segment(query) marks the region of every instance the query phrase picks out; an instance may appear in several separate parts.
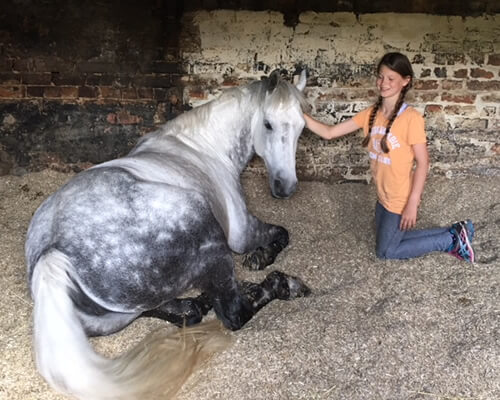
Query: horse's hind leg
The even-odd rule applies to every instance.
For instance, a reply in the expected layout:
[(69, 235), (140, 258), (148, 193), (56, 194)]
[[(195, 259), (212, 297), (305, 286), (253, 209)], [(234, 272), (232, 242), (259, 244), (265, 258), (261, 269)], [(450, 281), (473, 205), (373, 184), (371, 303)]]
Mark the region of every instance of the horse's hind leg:
[(139, 316), (143, 317), (152, 317), (162, 319), (181, 327), (199, 323), (212, 307), (208, 297), (204, 293), (196, 297), (180, 298), (169, 301), (155, 309), (144, 312)]
[(77, 314), (84, 328), (86, 335), (90, 337), (110, 335), (123, 329), (139, 317), (140, 313), (127, 313), (111, 312), (111, 311), (97, 315), (90, 314), (83, 312), (79, 309), (77, 309)]

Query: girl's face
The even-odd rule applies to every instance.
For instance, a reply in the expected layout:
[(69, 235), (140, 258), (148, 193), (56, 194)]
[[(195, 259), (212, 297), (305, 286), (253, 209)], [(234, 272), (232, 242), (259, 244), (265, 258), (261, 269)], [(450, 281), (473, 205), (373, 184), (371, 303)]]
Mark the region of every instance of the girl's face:
[(385, 99), (394, 98), (398, 98), (402, 89), (407, 85), (408, 85), (411, 79), (409, 76), (405, 77), (401, 76), (398, 72), (392, 70), (383, 64), (380, 68), (377, 78), (376, 83), (377, 88), (381, 96)]

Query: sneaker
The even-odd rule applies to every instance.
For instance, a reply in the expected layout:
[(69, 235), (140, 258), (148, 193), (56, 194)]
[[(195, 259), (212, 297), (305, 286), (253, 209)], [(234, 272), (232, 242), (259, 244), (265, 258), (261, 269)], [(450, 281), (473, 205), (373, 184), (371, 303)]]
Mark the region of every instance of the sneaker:
[(462, 221), (455, 223), (452, 225), (452, 229), (453, 229), (457, 230), (460, 224), (465, 225), (465, 229), (466, 228), (469, 241), (470, 242), (472, 243), (474, 237), (475, 231), (474, 225), (473, 225), (472, 221), (468, 220), (464, 221)]
[(450, 232), (454, 237), (452, 245), (448, 252), (459, 259), (473, 263), (474, 261), (474, 251), (472, 247), (471, 242), (474, 236), (474, 229), (473, 225), (470, 220), (458, 222), (452, 225)]

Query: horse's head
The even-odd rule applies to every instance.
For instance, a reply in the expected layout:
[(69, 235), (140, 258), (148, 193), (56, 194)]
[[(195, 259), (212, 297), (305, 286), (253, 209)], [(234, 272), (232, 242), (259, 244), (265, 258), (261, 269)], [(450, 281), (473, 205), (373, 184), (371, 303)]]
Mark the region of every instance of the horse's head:
[(302, 108), (305, 103), (301, 94), (306, 84), (306, 74), (304, 69), (300, 76), (299, 82), (295, 86), (281, 79), (278, 71), (274, 71), (262, 83), (265, 93), (262, 100), (261, 108), (262, 112), (254, 115), (253, 128), (254, 134), (253, 138), (255, 151), (264, 161), (269, 175), (269, 179), (272, 195), (278, 198), (287, 198), (294, 193), (297, 183), (295, 159), (298, 139), (305, 125)]

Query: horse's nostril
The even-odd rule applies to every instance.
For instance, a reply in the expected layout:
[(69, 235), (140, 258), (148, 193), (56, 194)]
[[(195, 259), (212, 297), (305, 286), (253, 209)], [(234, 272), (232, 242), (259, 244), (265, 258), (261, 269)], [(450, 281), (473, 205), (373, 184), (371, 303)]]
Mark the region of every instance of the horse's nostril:
[(278, 179), (274, 179), (273, 182), (272, 193), (274, 197), (281, 198), (288, 198), (295, 191), (297, 183), (295, 181), (293, 184), (289, 185), (284, 184), (283, 180)]
[(277, 179), (275, 179), (273, 183), (274, 187), (276, 191), (280, 191), (280, 193), (283, 189), (283, 186), (281, 180)]

